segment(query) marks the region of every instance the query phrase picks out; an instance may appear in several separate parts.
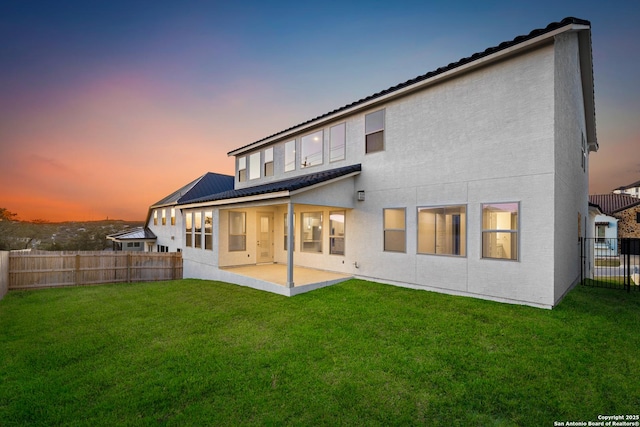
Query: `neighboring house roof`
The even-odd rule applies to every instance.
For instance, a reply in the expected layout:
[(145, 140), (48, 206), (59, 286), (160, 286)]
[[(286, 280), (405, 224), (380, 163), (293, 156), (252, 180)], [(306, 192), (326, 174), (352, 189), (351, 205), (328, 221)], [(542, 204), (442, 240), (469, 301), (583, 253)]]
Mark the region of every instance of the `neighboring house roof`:
[[(239, 154), (250, 148), (257, 148), (269, 142), (274, 138), (285, 134), (320, 120), (336, 114), (370, 102), (396, 92), (400, 92), (404, 89), (466, 65), (521, 44), (538, 37), (571, 25), (591, 27), (590, 21), (572, 17), (568, 17), (559, 22), (553, 22), (543, 29), (535, 29), (527, 35), (519, 35), (512, 40), (503, 42), (498, 45), (464, 58), (432, 71), (386, 89), (304, 122), (249, 144), (228, 152), (229, 156)], [(591, 113), (595, 118), (595, 109), (593, 105), (593, 76), (591, 51), (588, 51), (588, 66), (591, 73), (582, 77), (591, 79), (591, 86), (586, 86), (588, 90), (584, 93), (586, 106), (588, 106), (587, 119)], [(589, 123), (593, 127), (588, 131), (589, 143), (594, 145), (597, 152), (597, 141), (595, 133), (595, 119)], [(588, 44), (590, 49), (590, 34)]]
[(234, 189), (234, 176), (220, 174), (209, 172), (187, 184), (161, 200), (151, 205), (151, 208), (178, 204), (188, 202), (192, 200)]
[(640, 181), (637, 181), (633, 183), (625, 186), (622, 186), (615, 189), (617, 190), (627, 190), (625, 189), (640, 187)]
[(640, 199), (635, 197), (623, 194), (606, 194), (602, 195), (589, 195), (589, 202), (598, 205), (604, 214), (609, 215), (635, 206), (640, 204)]
[(355, 174), (361, 172), (361, 163), (355, 165), (347, 166), (318, 172), (255, 186), (234, 190), (227, 191), (216, 194), (203, 197), (199, 199), (193, 199), (186, 202), (182, 202), (179, 204), (208, 202), (254, 196), (287, 191), (290, 192), (321, 184), (334, 179), (345, 177), (351, 174)]
[(157, 237), (149, 228), (145, 227), (137, 227), (131, 229), (107, 235), (107, 239), (119, 241), (126, 240), (155, 240)]

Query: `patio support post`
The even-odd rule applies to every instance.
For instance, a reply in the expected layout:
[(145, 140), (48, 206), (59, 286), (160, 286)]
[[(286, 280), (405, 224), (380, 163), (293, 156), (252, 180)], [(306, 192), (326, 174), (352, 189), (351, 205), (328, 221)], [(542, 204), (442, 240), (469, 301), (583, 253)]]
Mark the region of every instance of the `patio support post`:
[(294, 286), (293, 270), (294, 266), (294, 213), (293, 204), (290, 199), (288, 203), (287, 225), (288, 229), (287, 250), (287, 288), (293, 288)]

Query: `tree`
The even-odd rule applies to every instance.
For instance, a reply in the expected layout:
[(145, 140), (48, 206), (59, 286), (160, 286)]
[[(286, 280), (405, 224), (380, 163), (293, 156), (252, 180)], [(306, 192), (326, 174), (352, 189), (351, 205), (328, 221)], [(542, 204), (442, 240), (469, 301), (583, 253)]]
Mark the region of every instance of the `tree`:
[(15, 222), (17, 218), (17, 214), (9, 211), (5, 208), (0, 208), (0, 250), (11, 250), (11, 238), (13, 235), (13, 231), (15, 228)]

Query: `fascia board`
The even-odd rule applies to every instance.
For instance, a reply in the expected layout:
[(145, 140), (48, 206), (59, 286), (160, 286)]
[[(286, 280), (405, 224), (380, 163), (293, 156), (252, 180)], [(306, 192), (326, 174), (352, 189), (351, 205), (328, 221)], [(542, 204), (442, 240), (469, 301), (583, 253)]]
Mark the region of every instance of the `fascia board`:
[(273, 199), (280, 198), (284, 198), (289, 197), (289, 190), (271, 193), (256, 195), (241, 197), (226, 199), (195, 203), (191, 203), (178, 206), (181, 210), (194, 208), (218, 206), (251, 202)]

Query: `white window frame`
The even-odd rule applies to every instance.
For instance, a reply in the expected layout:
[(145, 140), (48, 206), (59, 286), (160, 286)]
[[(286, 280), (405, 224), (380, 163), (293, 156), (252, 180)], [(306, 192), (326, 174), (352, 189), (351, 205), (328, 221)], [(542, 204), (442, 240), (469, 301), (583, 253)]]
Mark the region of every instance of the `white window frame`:
[(213, 211), (204, 211), (203, 216), (204, 225), (203, 223), (204, 242), (204, 250), (213, 250)]
[[(383, 224), (383, 251), (386, 252), (402, 253), (406, 253), (407, 232), (406, 221), (406, 208), (383, 208), (383, 218), (382, 216)], [(386, 227), (386, 211), (403, 211), (404, 217), (404, 225), (402, 229), (396, 228)], [(387, 232), (398, 232), (401, 231), (404, 233), (404, 242), (403, 249), (401, 250), (387, 249)]]
[(247, 156), (243, 156), (238, 158), (238, 181), (241, 182), (246, 182), (248, 177), (247, 174)]
[[(344, 256), (346, 252), (346, 210), (341, 210), (339, 211), (330, 211), (329, 216), (329, 251), (330, 255)], [(343, 227), (342, 234), (336, 234), (334, 227), (332, 227), (334, 220), (331, 218), (335, 215), (342, 215), (342, 229)], [(335, 251), (335, 242), (341, 240), (342, 242), (342, 252)]]
[[(369, 154), (378, 152), (385, 151), (386, 147), (386, 137), (385, 133), (386, 123), (386, 113), (385, 109), (379, 109), (381, 110), (374, 111), (365, 115), (365, 154)], [(374, 150), (369, 148), (368, 136), (377, 134), (381, 132), (381, 148)], [(382, 114), (382, 125), (377, 127), (373, 121), (374, 115)], [(369, 122), (366, 120), (371, 117)]]
[(194, 220), (193, 224), (194, 234), (194, 247), (200, 249), (202, 248), (203, 221), (203, 215), (201, 211), (194, 211)]
[(185, 222), (184, 226), (185, 232), (185, 246), (188, 247), (193, 247), (194, 242), (193, 235), (193, 212), (187, 212), (185, 215)]
[[(246, 244), (247, 240), (246, 235), (247, 231), (246, 224), (247, 214), (243, 211), (229, 211), (228, 245), (229, 252), (242, 252), (246, 251)], [(242, 217), (241, 233), (231, 233), (234, 231), (233, 224), (233, 217), (237, 215), (243, 216)], [(237, 246), (232, 246), (232, 239), (236, 237), (243, 237), (239, 239), (243, 244), (236, 247)]]
[(269, 147), (264, 150), (264, 156), (263, 175), (266, 177), (274, 175), (274, 147)]
[[(505, 261), (520, 261), (520, 238), (521, 226), (520, 224), (521, 208), (520, 202), (512, 201), (508, 202), (492, 202), (482, 203), (480, 207), (481, 215), (481, 237), (480, 241), (481, 247), (481, 258), (485, 259)], [(508, 205), (514, 205), (515, 204), (517, 209), (516, 214), (516, 229), (497, 228), (485, 228), (485, 206)], [(493, 234), (504, 233), (510, 233), (513, 239), (515, 235), (516, 242), (514, 244), (510, 242), (511, 249), (515, 249), (515, 257), (511, 256), (510, 258), (495, 256), (490, 256), (490, 254), (485, 254), (485, 235), (488, 235), (489, 233)]]
[[(436, 255), (443, 256), (466, 257), (467, 227), (466, 228), (467, 212), (467, 206), (463, 204), (453, 204), (451, 205), (423, 206), (417, 207), (417, 212), (416, 219), (417, 223), (416, 230), (417, 234), (416, 239), (416, 253), (423, 255)], [(433, 235), (434, 239), (433, 244), (434, 249), (433, 252), (425, 251), (421, 251), (421, 221), (421, 212), (430, 211), (437, 211), (442, 210), (442, 214), (446, 215), (448, 209), (459, 209), (464, 208), (462, 213), (464, 217), (460, 222), (460, 237), (459, 247), (460, 253), (456, 254), (451, 251), (451, 253), (438, 250), (438, 236), (442, 235), (437, 220), (437, 215), (434, 225)], [(444, 241), (448, 243), (449, 239), (453, 240), (454, 234), (447, 233), (447, 226), (445, 222)]]
[[(324, 216), (322, 211), (314, 211), (312, 212), (302, 212), (300, 222), (301, 226), (301, 230), (300, 234), (301, 238), (301, 252), (314, 253), (323, 254), (323, 244), (324, 232), (322, 227), (323, 223)], [(319, 224), (318, 228), (320, 233), (320, 239), (313, 239), (313, 230), (311, 224), (307, 224), (308, 230), (311, 230), (311, 239), (306, 238), (309, 232), (305, 233), (304, 226), (305, 228), (305, 219), (308, 217), (313, 219), (312, 215), (315, 217), (319, 215)], [(305, 243), (310, 244), (309, 249), (305, 249)]]
[(248, 179), (251, 180), (259, 179), (261, 176), (261, 153), (259, 152), (249, 154), (248, 159)]
[[(300, 151), (301, 155), (300, 164), (301, 168), (305, 168), (322, 165), (324, 162), (324, 130), (320, 129), (308, 134), (301, 137), (300, 140)], [(314, 159), (309, 160), (308, 157), (309, 157), (305, 151), (305, 147), (310, 146), (307, 144), (317, 144), (320, 148), (319, 152), (320, 157), (319, 161)], [(310, 155), (316, 155), (319, 153), (316, 152)]]

